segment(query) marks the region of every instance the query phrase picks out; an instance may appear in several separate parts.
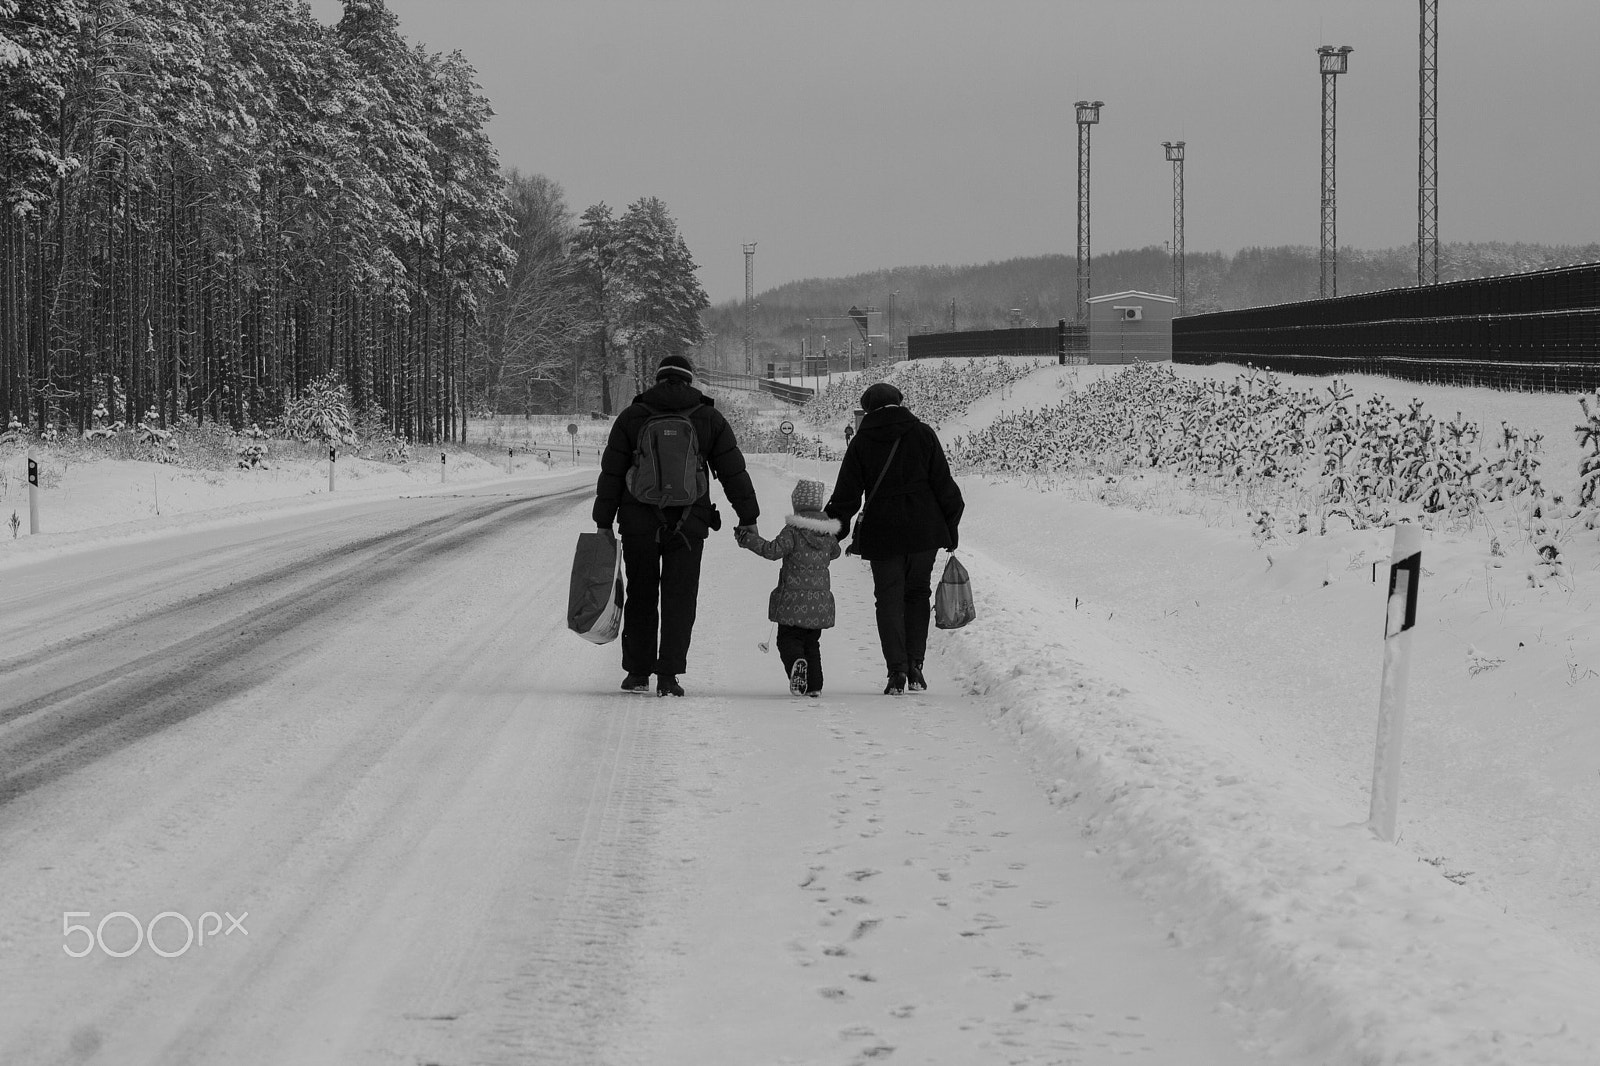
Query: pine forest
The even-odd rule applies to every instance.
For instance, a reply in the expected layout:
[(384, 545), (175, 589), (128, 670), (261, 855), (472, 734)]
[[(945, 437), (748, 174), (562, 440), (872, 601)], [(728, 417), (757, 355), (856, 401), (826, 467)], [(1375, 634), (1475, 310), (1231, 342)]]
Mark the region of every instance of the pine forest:
[(472, 410), (613, 401), (663, 355), (698, 343), (705, 297), (672, 217), (660, 200), (645, 196), (618, 216), (602, 203), (573, 219), (555, 182), (502, 170), (485, 128), (492, 111), (462, 54), (439, 55), (407, 41), (382, 0), (347, 0), (337, 26), (319, 24), (300, 0), (0, 0), (0, 412), (12, 426), (44, 434), (99, 425), (268, 424), (315, 384), (339, 392), (351, 408), (410, 441), (458, 440)]

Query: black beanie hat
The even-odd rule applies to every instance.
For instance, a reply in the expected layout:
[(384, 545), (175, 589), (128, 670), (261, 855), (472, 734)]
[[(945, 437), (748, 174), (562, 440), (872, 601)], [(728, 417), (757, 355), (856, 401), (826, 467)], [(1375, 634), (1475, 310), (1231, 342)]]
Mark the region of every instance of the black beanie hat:
[(903, 399), (901, 392), (894, 386), (884, 382), (879, 382), (868, 387), (861, 396), (860, 405), (864, 411), (869, 412), (885, 406), (901, 404)]
[(688, 382), (692, 383), (694, 376), (694, 369), (691, 362), (686, 357), (679, 355), (668, 355), (659, 363), (656, 378), (658, 382), (669, 376), (677, 376)]

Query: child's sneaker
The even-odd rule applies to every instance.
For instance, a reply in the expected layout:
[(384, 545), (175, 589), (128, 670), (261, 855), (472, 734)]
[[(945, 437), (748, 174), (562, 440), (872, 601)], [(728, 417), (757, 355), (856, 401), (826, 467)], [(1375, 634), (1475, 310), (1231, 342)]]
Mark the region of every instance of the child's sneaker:
[(807, 681), (808, 665), (806, 658), (795, 659), (789, 674), (789, 689), (792, 695), (801, 696), (806, 695), (808, 685)]

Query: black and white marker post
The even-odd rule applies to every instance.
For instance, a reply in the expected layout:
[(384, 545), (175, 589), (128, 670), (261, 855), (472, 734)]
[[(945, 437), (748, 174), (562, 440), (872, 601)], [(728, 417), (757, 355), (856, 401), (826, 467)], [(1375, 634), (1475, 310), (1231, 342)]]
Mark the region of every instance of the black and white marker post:
[(336, 447), (330, 445), (329, 450), (329, 471), (328, 488), (330, 493), (335, 490)]
[(39, 476), (37, 463), (30, 453), (27, 460), (27, 465), (29, 489), (29, 525), (30, 535), (40, 533), (40, 511), (38, 499)]
[(792, 441), (795, 430), (793, 422), (786, 419), (779, 424), (779, 431), (784, 438), (786, 455), (786, 468), (792, 471), (794, 458), (794, 449)]
[(440, 459), (441, 465), (441, 484), (445, 483), (446, 479), (446, 452), (441, 451)]
[(508, 475), (512, 475), (513, 473), (514, 448), (508, 446), (508, 458), (507, 471)]
[(1420, 555), (1420, 528), (1412, 522), (1396, 523), (1387, 603), (1383, 667), (1375, 764), (1368, 826), (1381, 839), (1392, 843), (1395, 839), (1412, 630), (1415, 624), (1421, 568)]

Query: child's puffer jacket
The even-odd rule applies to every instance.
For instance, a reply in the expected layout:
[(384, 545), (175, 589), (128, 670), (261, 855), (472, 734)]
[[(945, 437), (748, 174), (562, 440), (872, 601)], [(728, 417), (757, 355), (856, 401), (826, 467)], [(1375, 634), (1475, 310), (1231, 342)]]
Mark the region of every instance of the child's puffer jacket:
[(782, 560), (778, 585), (769, 596), (769, 620), (775, 623), (811, 629), (832, 628), (835, 624), (835, 603), (830, 584), (829, 564), (842, 553), (838, 542), (839, 522), (818, 511), (791, 514), (786, 517), (784, 529), (770, 542), (755, 534), (749, 540), (746, 547), (767, 559)]

